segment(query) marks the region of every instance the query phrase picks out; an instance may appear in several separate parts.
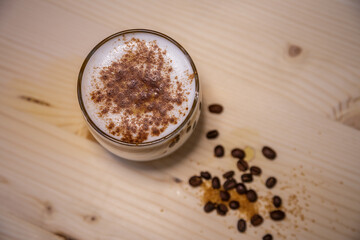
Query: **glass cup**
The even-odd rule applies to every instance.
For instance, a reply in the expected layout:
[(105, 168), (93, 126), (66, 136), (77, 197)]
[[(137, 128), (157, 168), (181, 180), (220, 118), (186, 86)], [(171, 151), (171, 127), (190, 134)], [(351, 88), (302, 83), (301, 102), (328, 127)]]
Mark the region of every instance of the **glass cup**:
[[(194, 130), (199, 118), (201, 110), (201, 89), (198, 74), (195, 66), (190, 56), (182, 46), (174, 40), (166, 35), (152, 30), (142, 29), (132, 29), (119, 32), (108, 37), (95, 46), (84, 60), (79, 73), (77, 87), (78, 100), (84, 117), (91, 133), (98, 142), (105, 148), (114, 154), (120, 157), (131, 160), (140, 161), (146, 161), (161, 158), (173, 152), (181, 146), (189, 137)], [(191, 108), (187, 115), (176, 129), (167, 135), (158, 139), (152, 141), (140, 143), (130, 143), (122, 141), (101, 130), (90, 117), (85, 107), (82, 92), (82, 86), (83, 74), (88, 62), (95, 52), (104, 44), (111, 40), (132, 33), (148, 33), (156, 35), (169, 41), (177, 47), (184, 55), (188, 60), (192, 68), (194, 74), (195, 88), (194, 100)]]

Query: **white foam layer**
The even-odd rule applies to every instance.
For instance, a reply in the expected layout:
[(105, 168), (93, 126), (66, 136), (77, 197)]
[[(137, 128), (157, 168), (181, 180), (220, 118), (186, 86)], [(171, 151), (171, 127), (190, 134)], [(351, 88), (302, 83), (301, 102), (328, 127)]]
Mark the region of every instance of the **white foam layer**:
[(110, 66), (114, 61), (118, 61), (125, 54), (128, 49), (124, 43), (132, 38), (146, 41), (147, 43), (156, 40), (157, 45), (162, 49), (166, 51), (165, 59), (170, 60), (173, 71), (170, 73), (171, 84), (175, 90), (176, 88), (176, 81), (181, 81), (185, 93), (188, 92), (187, 101), (184, 101), (180, 106), (173, 104), (174, 108), (168, 114), (177, 118), (178, 120), (176, 124), (169, 124), (166, 129), (157, 136), (151, 136), (151, 133), (144, 142), (152, 141), (166, 136), (175, 130), (186, 118), (192, 107), (195, 95), (195, 79), (189, 82), (189, 75), (194, 74), (188, 58), (184, 54), (178, 47), (168, 40), (157, 35), (149, 33), (132, 33), (130, 34), (126, 34), (124, 38), (121, 36), (114, 38), (104, 44), (91, 56), (83, 73), (81, 90), (82, 92), (82, 98), (87, 112), (92, 121), (104, 132), (109, 135), (120, 140), (122, 136), (118, 136), (112, 135), (106, 127), (110, 120), (119, 125), (123, 113), (109, 113), (104, 117), (99, 117), (100, 108), (99, 104), (94, 103), (91, 99), (90, 93), (96, 89), (96, 83), (100, 83), (100, 71), (102, 68)]

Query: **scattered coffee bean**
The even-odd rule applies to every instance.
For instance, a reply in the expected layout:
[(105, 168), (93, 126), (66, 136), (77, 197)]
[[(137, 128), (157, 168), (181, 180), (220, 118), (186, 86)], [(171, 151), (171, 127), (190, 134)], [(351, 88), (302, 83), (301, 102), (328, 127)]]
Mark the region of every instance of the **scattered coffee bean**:
[(273, 240), (273, 238), (271, 234), (267, 234), (261, 239), (266, 240)]
[(224, 155), (224, 147), (220, 145), (217, 145), (214, 150), (214, 155), (217, 157), (223, 157)]
[(212, 203), (214, 202), (208, 201), (204, 206), (204, 210), (207, 214), (208, 213), (212, 211), (216, 208), (216, 204)]
[(262, 171), (259, 167), (255, 166), (251, 166), (253, 167), (250, 167), (250, 173), (255, 176), (257, 176), (261, 175)]
[(278, 196), (274, 196), (273, 199), (273, 204), (276, 208), (280, 207), (282, 203), (282, 199)]
[(211, 113), (214, 113), (219, 114), (223, 111), (223, 107), (221, 105), (217, 104), (213, 104), (208, 107), (208, 108)]
[(273, 210), (275, 211), (271, 211), (270, 214), (271, 219), (277, 221), (283, 220), (285, 217), (285, 213), (283, 211), (279, 210)]
[(218, 214), (223, 216), (226, 215), (226, 214), (228, 210), (229, 209), (225, 206), (227, 205), (221, 204), (220, 203), (217, 207), (217, 212)]
[(232, 209), (238, 209), (240, 206), (239, 202), (234, 200), (229, 202), (229, 207)]
[(266, 184), (266, 187), (270, 189), (274, 187), (276, 185), (277, 181), (275, 177), (269, 177), (266, 181), (265, 186)]
[(246, 231), (246, 221), (244, 219), (240, 219), (239, 221), (238, 219), (238, 223), (237, 225), (238, 231), (242, 233)]
[(222, 201), (228, 201), (230, 198), (230, 194), (226, 191), (220, 191), (220, 197)]
[(202, 180), (201, 177), (197, 176), (193, 176), (189, 179), (189, 183), (192, 187), (196, 187), (201, 185), (202, 184)]
[(242, 183), (238, 183), (236, 187), (236, 189), (237, 193), (241, 195), (246, 193), (247, 191), (247, 190), (246, 186)]
[(244, 174), (242, 174), (241, 177), (242, 182), (252, 182), (253, 181), (252, 174), (246, 173)]
[(244, 172), (244, 171), (248, 170), (248, 163), (245, 161), (241, 159), (239, 161), (238, 159), (237, 166), (239, 170)]
[(200, 174), (201, 177), (207, 180), (211, 179), (211, 174), (207, 171), (202, 171)]
[(242, 149), (236, 148), (231, 151), (231, 155), (235, 158), (243, 159), (245, 157), (245, 153)]
[(217, 130), (214, 130), (207, 132), (206, 137), (209, 139), (214, 139), (218, 137), (219, 133)]
[(219, 189), (221, 185), (220, 182), (219, 178), (218, 177), (214, 177), (212, 180), (212, 187), (215, 189)]
[(231, 178), (232, 179), (227, 179), (223, 185), (223, 187), (225, 190), (229, 190), (236, 187), (237, 183), (236, 183), (235, 179)]
[(234, 171), (229, 171), (223, 174), (224, 179), (225, 178), (228, 179), (233, 177), (234, 175)]
[(265, 157), (271, 160), (274, 160), (275, 159), (277, 155), (275, 151), (272, 148), (265, 146), (262, 148), (262, 152)]
[(258, 226), (262, 224), (263, 223), (263, 219), (261, 215), (257, 214), (256, 214), (252, 216), (250, 222), (251, 220), (251, 224), (254, 226)]
[(246, 196), (249, 201), (249, 202), (253, 202), (257, 201), (257, 193), (253, 190), (251, 189), (246, 192)]

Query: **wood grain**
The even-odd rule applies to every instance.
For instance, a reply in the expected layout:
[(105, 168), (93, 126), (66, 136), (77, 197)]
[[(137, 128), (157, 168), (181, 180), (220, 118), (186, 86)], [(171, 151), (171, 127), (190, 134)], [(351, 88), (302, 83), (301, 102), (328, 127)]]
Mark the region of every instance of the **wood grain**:
[[(188, 1), (98, 1), (17, 0), (0, 2), (0, 225), (0, 239), (235, 239), (241, 237), (248, 239), (260, 239), (268, 231), (277, 239), (358, 239), (360, 235), (358, 227), (360, 220), (360, 131), (360, 4), (356, 1)], [(203, 111), (200, 124), (189, 142), (177, 152), (167, 158), (148, 163), (132, 163), (113, 156), (100, 147), (90, 135), (82, 118), (76, 97), (77, 74), (85, 56), (96, 43), (112, 33), (129, 28), (150, 28), (167, 34), (182, 44), (189, 52), (198, 68), (204, 92), (204, 110), (211, 103), (222, 103), (226, 110), (219, 117)], [(287, 221), (275, 223), (265, 218), (265, 223), (259, 228), (250, 227), (243, 236), (234, 228), (238, 215), (233, 213), (225, 218), (202, 212), (201, 192), (188, 186), (187, 181), (190, 176), (204, 169), (220, 176), (223, 171), (235, 168), (229, 149), (250, 146), (256, 150), (254, 164), (261, 166), (265, 174), (252, 185), (260, 192), (263, 200), (273, 194), (282, 195), (288, 215)], [(277, 150), (279, 157), (272, 163), (261, 157), (260, 149), (268, 144)], [(271, 193), (262, 185), (269, 175), (276, 175), (280, 183)], [(220, 143), (226, 147), (226, 157), (220, 160), (212, 156), (212, 148)], [(205, 132), (217, 128), (221, 134), (217, 140), (205, 140)], [(264, 205), (259, 208), (262, 215), (266, 213)]]

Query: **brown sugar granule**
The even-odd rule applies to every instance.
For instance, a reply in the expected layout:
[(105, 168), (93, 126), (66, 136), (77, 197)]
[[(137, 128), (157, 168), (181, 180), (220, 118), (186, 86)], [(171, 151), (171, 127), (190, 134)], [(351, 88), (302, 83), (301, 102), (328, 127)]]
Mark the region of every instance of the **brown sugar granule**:
[(116, 122), (107, 120), (107, 128), (112, 135), (119, 136), (122, 141), (130, 143), (142, 143), (150, 136), (159, 136), (167, 128), (169, 124), (176, 124), (180, 120), (169, 112), (177, 105), (182, 105), (187, 99), (183, 84), (178, 81), (175, 86), (171, 86), (171, 80), (170, 75), (173, 71), (170, 61), (166, 60), (166, 50), (162, 50), (155, 41), (148, 42), (134, 38), (124, 43), (126, 46), (125, 54), (117, 61), (112, 62), (109, 66), (100, 69), (100, 73), (99, 82), (95, 84), (95, 90), (90, 93), (91, 100), (98, 105), (99, 109), (98, 116), (106, 120), (109, 114), (119, 114), (119, 121)]

